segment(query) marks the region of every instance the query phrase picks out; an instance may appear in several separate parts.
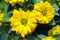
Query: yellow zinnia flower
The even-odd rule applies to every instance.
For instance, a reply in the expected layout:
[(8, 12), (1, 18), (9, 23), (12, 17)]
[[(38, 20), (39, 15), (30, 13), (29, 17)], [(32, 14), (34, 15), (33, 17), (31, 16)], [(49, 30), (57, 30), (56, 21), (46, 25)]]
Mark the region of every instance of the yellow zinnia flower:
[(60, 5), (60, 0), (57, 0), (59, 7)]
[(0, 27), (2, 25), (1, 21), (0, 23)]
[(44, 40), (56, 40), (56, 39), (50, 36), (49, 37), (43, 38), (41, 39)]
[(26, 37), (24, 36), (34, 31), (36, 27), (37, 23), (36, 25), (37, 21), (36, 20), (32, 15), (33, 14), (28, 11), (26, 12), (22, 10), (19, 10), (19, 11), (15, 9), (13, 12), (13, 15), (10, 20), (11, 22), (12, 29), (10, 30), (15, 31), (16, 31), (16, 34), (21, 34), (22, 37)]
[(17, 3), (17, 0), (4, 0), (9, 3), (13, 6)]
[(1, 12), (0, 17), (0, 26), (3, 24), (1, 23), (3, 20), (3, 14)]
[(58, 24), (56, 27), (52, 28), (53, 29), (48, 32), (51, 33), (52, 31), (53, 35), (55, 35), (60, 34), (60, 26)]
[(17, 4), (22, 5), (25, 1), (29, 1), (27, 0), (4, 0), (9, 3), (13, 6), (17, 3)]
[(37, 16), (37, 18), (39, 22), (39, 23), (44, 24), (48, 24), (54, 17), (54, 9), (50, 4), (50, 3), (46, 1), (46, 2), (41, 1), (40, 3), (36, 3), (34, 6), (34, 10), (38, 12), (35, 13), (40, 15)]
[(0, 17), (0, 22), (4, 21), (3, 20), (3, 14), (1, 12)]

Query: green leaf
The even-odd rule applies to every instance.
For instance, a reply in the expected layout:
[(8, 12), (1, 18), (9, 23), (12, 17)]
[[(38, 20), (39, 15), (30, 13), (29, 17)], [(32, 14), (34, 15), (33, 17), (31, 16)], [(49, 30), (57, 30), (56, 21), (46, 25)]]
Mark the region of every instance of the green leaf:
[(56, 0), (45, 0), (51, 3), (49, 4), (53, 4), (56, 3)]
[(59, 9), (58, 5), (55, 3), (52, 5), (54, 7), (57, 12)]
[(7, 4), (4, 0), (0, 2), (0, 8), (2, 11), (3, 12), (7, 12), (7, 11), (9, 4)]
[(32, 3), (36, 3), (36, 0), (32, 0)]
[(19, 38), (19, 36), (15, 36), (13, 40), (18, 40)]
[(5, 13), (4, 11), (4, 17), (3, 22), (9, 22), (10, 15), (8, 14), (10, 13)]
[(10, 34), (8, 38), (8, 40), (20, 40), (18, 39), (22, 37), (21, 36), (16, 34), (14, 33), (16, 32), (10, 32)]
[(51, 30), (50, 33), (47, 35), (54, 37), (53, 33), (52, 32)]
[(56, 17), (57, 16), (60, 16), (59, 13), (55, 12)]
[(41, 39), (36, 36), (28, 36), (27, 38), (30, 40), (39, 40)]
[(35, 38), (35, 36), (30, 36), (29, 38), (30, 40), (34, 40)]
[(54, 26), (55, 25), (56, 25), (55, 19), (54, 21), (53, 19), (50, 23), (50, 25)]
[(36, 0), (36, 3), (40, 2), (40, 0)]
[(28, 9), (32, 10), (34, 8), (33, 5), (34, 4), (28, 4), (26, 9)]
[(39, 34), (41, 35), (37, 35), (37, 37), (41, 39), (47, 37), (45, 35)]
[(7, 31), (3, 31), (2, 35), (1, 36), (2, 40), (8, 40), (8, 36), (9, 34), (5, 32)]
[(19, 38), (20, 37), (16, 36), (11, 39), (8, 40), (18, 40)]
[(36, 37), (35, 40), (41, 40), (41, 39)]
[(60, 35), (58, 35), (57, 37), (56, 35), (56, 40), (60, 40)]
[(57, 25), (60, 25), (60, 16), (56, 16), (55, 19)]
[(8, 22), (9, 18), (9, 14), (7, 12), (9, 4), (8, 4), (3, 0), (4, 1), (0, 2), (0, 8), (2, 12), (4, 15), (3, 23), (4, 22)]

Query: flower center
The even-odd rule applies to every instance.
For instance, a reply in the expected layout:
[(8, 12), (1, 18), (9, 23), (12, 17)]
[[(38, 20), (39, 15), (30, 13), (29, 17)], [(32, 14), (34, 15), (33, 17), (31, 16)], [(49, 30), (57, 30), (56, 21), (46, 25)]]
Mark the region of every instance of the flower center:
[(38, 11), (42, 13), (44, 17), (45, 15), (46, 17), (46, 11), (48, 10), (44, 9), (45, 10), (41, 9), (41, 11), (37, 10)]
[(26, 25), (27, 24), (27, 20), (26, 19), (22, 19), (21, 22), (22, 25)]
[(46, 7), (45, 9), (41, 9), (41, 11), (40, 12), (44, 15), (42, 16), (46, 16), (46, 10), (47, 12)]
[(44, 15), (42, 16), (46, 16), (46, 10), (42, 10), (41, 13)]

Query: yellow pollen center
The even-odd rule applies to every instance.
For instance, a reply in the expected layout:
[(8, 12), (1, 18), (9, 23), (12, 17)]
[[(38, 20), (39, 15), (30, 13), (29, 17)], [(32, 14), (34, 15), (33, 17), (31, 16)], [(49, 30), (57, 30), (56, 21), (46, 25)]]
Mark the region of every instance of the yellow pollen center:
[(42, 16), (46, 16), (46, 10), (42, 10), (41, 13), (44, 15)]
[(22, 25), (26, 25), (27, 24), (27, 20), (26, 19), (22, 19), (21, 22)]
[(38, 11), (42, 13), (44, 17), (45, 15), (46, 17), (46, 12), (47, 10), (46, 9), (42, 10), (41, 8), (41, 11), (37, 10)]

